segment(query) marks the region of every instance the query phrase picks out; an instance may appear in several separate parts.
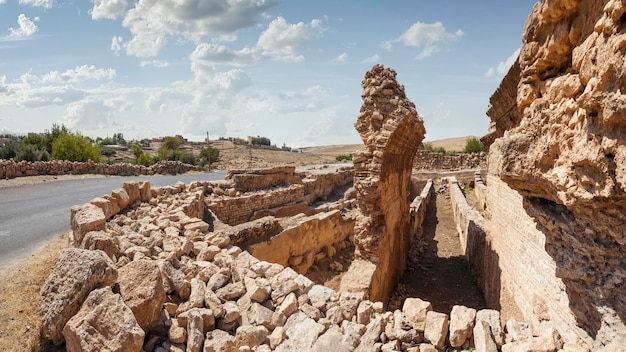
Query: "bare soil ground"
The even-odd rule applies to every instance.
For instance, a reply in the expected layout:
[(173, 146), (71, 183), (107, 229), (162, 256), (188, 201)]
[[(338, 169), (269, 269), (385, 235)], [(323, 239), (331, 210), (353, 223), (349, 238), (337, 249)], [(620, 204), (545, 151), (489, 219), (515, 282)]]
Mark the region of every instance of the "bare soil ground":
[(435, 192), (428, 206), (426, 216), (421, 229), (422, 234), (417, 236), (409, 253), (409, 262), (400, 284), (390, 300), (389, 309), (393, 310), (401, 308), (404, 299), (408, 297), (417, 297), (432, 303), (433, 310), (449, 314), (454, 305), (462, 305), (479, 310), (486, 308), (484, 300), (471, 274), (468, 262), (464, 258), (454, 221), (452, 207), (450, 202), (447, 184), (442, 184), (440, 180), (435, 180)]
[(60, 253), (67, 245), (67, 233), (52, 241), (40, 252), (18, 262), (11, 267), (0, 272), (0, 316), (0, 351), (41, 351), (44, 346), (40, 343), (41, 329), (41, 319), (38, 312), (39, 305), (38, 300), (40, 287), (51, 272)]

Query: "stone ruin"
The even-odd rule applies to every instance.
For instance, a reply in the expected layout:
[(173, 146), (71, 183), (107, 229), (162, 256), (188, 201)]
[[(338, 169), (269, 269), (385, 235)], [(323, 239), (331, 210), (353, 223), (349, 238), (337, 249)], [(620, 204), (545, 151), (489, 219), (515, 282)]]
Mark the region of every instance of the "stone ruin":
[[(433, 312), (431, 304), (416, 297), (406, 298), (400, 310), (386, 311), (386, 300), (403, 271), (410, 240), (420, 241), (419, 230), (433, 191), (433, 181), (421, 181), (411, 162), (425, 131), (414, 107), (395, 80), (395, 72), (377, 65), (365, 75), (362, 112), (356, 124), (367, 149), (355, 155), (354, 169), (318, 169), (303, 173), (291, 168), (232, 171), (225, 181), (153, 188), (147, 183), (128, 183), (108, 195), (72, 209), (70, 248), (63, 252), (54, 271), (42, 287), (40, 300), (45, 336), (54, 344), (65, 343), (68, 351), (96, 349), (135, 351), (439, 351), (446, 349), (486, 351), (623, 351), (626, 344), (624, 281), (626, 277), (625, 237), (626, 183), (625, 107), (622, 91), (625, 81), (626, 5), (621, 1), (545, 0), (536, 4), (527, 22), (520, 56), (489, 101), (490, 131), (482, 140), (488, 148), (487, 168), (471, 174), (477, 203), (473, 208), (466, 199), (466, 191), (455, 178), (445, 178), (461, 248), (489, 308), (477, 311), (457, 304), (450, 312)], [(347, 249), (356, 256), (334, 290), (308, 279), (316, 265)]]
[[(489, 144), (486, 207), (491, 210), (491, 220), (488, 224), (494, 248), (502, 260), (502, 280), (508, 282), (503, 288), (512, 291), (524, 318), (531, 322), (552, 321), (569, 341), (596, 349), (621, 339), (623, 350), (626, 318), (626, 217), (626, 70), (626, 3), (617, 0), (595, 1), (543, 1), (535, 5), (524, 29), (523, 42), (518, 61), (511, 69), (492, 98), (489, 113), (491, 120), (490, 134), (483, 139)], [(524, 253), (509, 260), (505, 259), (510, 253)]]
[(413, 239), (413, 234), (410, 228), (411, 181), (413, 158), (425, 134), (423, 122), (419, 117), (414, 104), (406, 97), (403, 86), (396, 81), (396, 72), (381, 65), (375, 65), (366, 75), (362, 83), (363, 91), (362, 95), (363, 103), (355, 127), (360, 134), (366, 149), (355, 153), (354, 160), (355, 173), (354, 184), (357, 194), (357, 203), (359, 211), (355, 228), (355, 255), (356, 259), (342, 285), (350, 290), (367, 292), (372, 300), (386, 302), (398, 283), (406, 265), (407, 249)]

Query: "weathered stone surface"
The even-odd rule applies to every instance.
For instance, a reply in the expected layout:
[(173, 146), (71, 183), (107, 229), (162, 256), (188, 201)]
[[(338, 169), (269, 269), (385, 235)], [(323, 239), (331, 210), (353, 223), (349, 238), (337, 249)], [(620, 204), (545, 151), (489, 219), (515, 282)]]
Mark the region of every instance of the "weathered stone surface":
[(85, 234), (91, 231), (104, 230), (106, 218), (102, 209), (92, 204), (88, 203), (81, 206), (74, 206), (71, 210), (71, 217), (70, 222), (74, 241), (73, 245), (79, 246), (81, 243)]
[(125, 352), (140, 351), (144, 340), (144, 332), (137, 323), (132, 312), (124, 303), (120, 295), (113, 293), (110, 287), (104, 287), (91, 292), (82, 305), (81, 309), (68, 321), (63, 330), (67, 352), (90, 351), (114, 351)]
[(355, 350), (355, 352), (368, 352), (372, 350), (372, 346), (377, 342), (381, 334), (384, 330), (385, 322), (380, 315), (376, 315), (370, 322), (366, 327), (366, 331), (362, 336), (359, 344)]
[(115, 266), (105, 253), (99, 250), (94, 251), (70, 248), (63, 250), (52, 273), (41, 287), (39, 300), (40, 310), (43, 320), (43, 335), (57, 345), (63, 343), (62, 330), (68, 320), (78, 312), (91, 290), (104, 286), (110, 286), (114, 284), (118, 274)]
[(357, 192), (357, 204), (360, 214), (355, 225), (355, 254), (357, 258), (371, 261), (377, 265), (372, 280), (369, 298), (373, 301), (387, 302), (392, 291), (398, 283), (406, 264), (406, 257), (412, 238), (409, 228), (409, 206), (410, 180), (413, 158), (425, 134), (423, 122), (416, 111), (415, 106), (406, 96), (403, 86), (396, 81), (396, 72), (381, 65), (375, 65), (366, 75), (362, 82), (363, 92), (363, 104), (355, 126), (365, 145), (365, 150), (357, 152), (353, 161), (355, 168), (355, 188)]
[(426, 324), (426, 317), (428, 312), (432, 311), (432, 306), (430, 302), (424, 301), (418, 298), (407, 298), (403, 305), (402, 311), (406, 318), (418, 332), (423, 332), (425, 328)]
[(204, 341), (204, 321), (201, 313), (198, 308), (194, 308), (189, 311), (189, 315), (187, 325), (187, 345), (186, 352), (200, 352), (202, 348)]
[(203, 352), (237, 352), (238, 350), (235, 343), (235, 337), (222, 330), (214, 330), (206, 333), (206, 338), (204, 342), (204, 347)]
[(504, 343), (504, 334), (501, 323), (500, 318), (500, 312), (496, 310), (485, 309), (483, 310), (479, 310), (476, 314), (476, 325), (479, 321), (483, 321), (487, 323), (491, 332), (492, 337), (498, 348), (500, 348)]
[(344, 341), (342, 332), (340, 328), (336, 325), (332, 325), (329, 329), (320, 336), (319, 337), (313, 346), (311, 350), (313, 352), (340, 352), (349, 351), (354, 347), (345, 341)]
[(506, 343), (520, 341), (532, 338), (533, 334), (532, 333), (532, 327), (528, 323), (515, 321), (516, 320), (508, 320), (506, 323)]
[(124, 210), (130, 203), (130, 197), (124, 188), (117, 188), (112, 191), (111, 196), (113, 201), (117, 203), (117, 205), (120, 210)]
[(112, 236), (104, 231), (91, 231), (86, 233), (80, 245), (80, 249), (96, 250), (100, 250), (106, 253), (108, 257), (115, 261), (120, 254), (117, 238)]
[(445, 343), (448, 331), (449, 320), (447, 315), (445, 314), (432, 311), (428, 311), (426, 318), (426, 326), (424, 332), (424, 336), (426, 340), (430, 342), (438, 348), (442, 349)]
[(106, 220), (110, 219), (112, 216), (117, 214), (120, 210), (116, 202), (106, 198), (102, 197), (91, 199), (90, 203), (100, 208), (103, 212)]
[[(518, 290), (520, 309), (535, 325), (548, 314), (569, 343), (579, 342), (589, 347), (607, 343), (625, 331), (626, 299), (623, 288), (626, 281), (624, 215), (626, 211), (626, 143), (624, 136), (626, 105), (626, 73), (623, 48), (626, 41), (623, 30), (626, 3), (613, 0), (586, 1), (543, 1), (535, 5), (525, 25), (518, 62), (519, 69), (512, 69), (507, 76), (507, 87), (500, 87), (489, 114), (492, 120), (492, 132), (501, 137), (495, 140), (489, 151), (489, 174), (520, 194), (524, 215), (531, 218), (534, 232), (524, 233), (522, 239), (541, 249), (535, 253), (521, 249), (516, 252), (532, 258), (547, 254), (550, 258), (526, 265), (521, 261), (513, 260), (502, 267), (503, 276), (511, 278)], [(548, 310), (534, 310), (535, 295), (539, 296)], [(516, 240), (505, 245), (521, 247), (525, 242)], [(515, 275), (523, 270), (527, 275)]]
[(288, 318), (284, 326), (286, 334), (289, 338), (289, 339), (298, 350), (310, 350), (320, 333), (324, 330), (324, 327), (305, 315), (303, 312), (296, 312)]
[(138, 260), (130, 263), (122, 267), (118, 270), (118, 278), (117, 282), (120, 288), (120, 292), (126, 305), (131, 309), (137, 321), (141, 328), (147, 331), (155, 325), (157, 321), (164, 304), (166, 296), (162, 281), (161, 272), (156, 262), (149, 260)]
[(450, 332), (449, 339), (451, 347), (461, 347), (472, 334), (472, 330), (474, 326), (474, 322), (476, 317), (476, 310), (464, 306), (456, 305), (451, 308), (449, 330)]
[(484, 320), (477, 320), (475, 325), (473, 329), (473, 333), (474, 343), (477, 351), (492, 352), (497, 352), (498, 348), (492, 334), (491, 328), (488, 322)]
[(240, 347), (243, 346), (247, 346), (253, 348), (265, 342), (269, 333), (268, 329), (262, 326), (241, 326), (236, 329), (235, 342), (236, 346)]

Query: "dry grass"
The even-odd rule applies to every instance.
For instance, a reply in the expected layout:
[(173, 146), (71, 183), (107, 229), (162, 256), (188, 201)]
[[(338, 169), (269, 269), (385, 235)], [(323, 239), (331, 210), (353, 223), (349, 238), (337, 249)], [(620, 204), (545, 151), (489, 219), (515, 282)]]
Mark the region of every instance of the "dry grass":
[(60, 253), (67, 245), (67, 233), (51, 241), (43, 250), (5, 268), (0, 272), (2, 279), (0, 283), (0, 350), (5, 351), (41, 351), (43, 347), (40, 342), (41, 330), (41, 319), (38, 312), (39, 306), (38, 300), (40, 287), (51, 272)]

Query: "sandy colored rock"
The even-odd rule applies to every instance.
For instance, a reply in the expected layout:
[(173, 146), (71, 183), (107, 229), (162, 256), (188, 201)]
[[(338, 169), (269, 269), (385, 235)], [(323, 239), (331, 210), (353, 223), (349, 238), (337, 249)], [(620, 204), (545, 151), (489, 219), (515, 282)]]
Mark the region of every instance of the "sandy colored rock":
[(104, 252), (70, 248), (62, 251), (53, 271), (43, 284), (40, 291), (39, 305), (41, 314), (43, 318), (43, 335), (57, 345), (63, 342), (62, 330), (69, 319), (79, 311), (84, 301), (92, 290), (99, 287), (114, 285), (118, 274), (114, 265)]
[(456, 305), (451, 308), (449, 330), (450, 332), (449, 339), (451, 347), (461, 347), (472, 334), (472, 330), (474, 326), (474, 322), (476, 317), (476, 310), (464, 306)]
[(387, 302), (400, 279), (406, 265), (407, 255), (412, 238), (410, 228), (409, 210), (410, 180), (414, 155), (424, 137), (425, 131), (423, 120), (419, 117), (414, 104), (407, 98), (403, 86), (396, 81), (396, 71), (378, 64), (365, 74), (362, 84), (363, 90), (362, 94), (363, 102), (355, 126), (363, 141), (365, 148), (355, 153), (353, 161), (355, 170), (354, 186), (357, 192), (356, 200), (359, 212), (354, 229), (355, 257), (377, 264), (370, 285), (369, 300)]
[(71, 318), (64, 327), (63, 332), (66, 342), (66, 348), (68, 352), (89, 351), (115, 351), (124, 352), (141, 351), (145, 333), (137, 323), (132, 312), (124, 303), (120, 295), (113, 293), (110, 287), (104, 287), (91, 292), (76, 315)]
[(71, 211), (70, 222), (74, 241), (77, 246), (81, 243), (85, 234), (91, 231), (104, 230), (106, 218), (102, 209), (92, 204), (88, 203), (81, 206), (72, 206)]
[[(488, 174), (502, 181), (521, 196), (523, 211), (533, 221), (533, 228), (521, 237), (511, 232), (510, 238), (519, 238), (506, 246), (521, 247), (524, 239), (542, 249), (537, 251), (517, 250), (518, 255), (533, 258), (550, 257), (529, 263), (514, 258), (501, 268), (503, 276), (508, 276), (518, 290), (520, 309), (533, 324), (538, 324), (548, 314), (568, 342), (593, 347), (611, 342), (615, 337), (625, 332), (626, 298), (623, 288), (626, 281), (626, 260), (623, 254), (626, 239), (624, 214), (626, 210), (626, 143), (624, 139), (626, 104), (626, 73), (623, 48), (626, 42), (623, 31), (626, 3), (613, 0), (588, 1), (565, 0), (561, 1), (543, 1), (535, 5), (525, 25), (518, 60), (492, 98), (489, 113), (491, 120), (490, 135), (499, 137), (489, 146)], [(532, 309), (538, 295), (549, 310)], [(499, 253), (501, 258), (509, 253)]]
[(500, 312), (496, 310), (485, 309), (483, 310), (479, 310), (476, 314), (476, 323), (480, 321), (486, 322), (489, 326), (490, 331), (494, 341), (499, 349), (504, 343), (504, 334), (500, 320)]
[(80, 249), (96, 250), (100, 250), (106, 253), (111, 260), (115, 260), (120, 254), (117, 238), (112, 236), (104, 231), (91, 231), (86, 233), (80, 245)]
[(473, 329), (473, 333), (474, 343), (477, 351), (492, 352), (497, 352), (498, 350), (497, 344), (494, 340), (489, 323), (484, 320), (477, 320), (475, 325)]
[(127, 192), (124, 188), (118, 188), (113, 190), (111, 194), (112, 200), (116, 202), (118, 207), (120, 211), (125, 209), (130, 203), (130, 197)]
[(445, 343), (448, 332), (449, 320), (448, 316), (445, 314), (432, 311), (429, 311), (426, 316), (426, 326), (424, 331), (424, 335), (425, 339), (440, 349), (443, 348)]
[(90, 203), (100, 208), (103, 212), (106, 220), (109, 220), (112, 216), (117, 214), (120, 210), (116, 202), (112, 201), (109, 196), (109, 199), (102, 197), (98, 197), (91, 200)]
[(426, 322), (426, 316), (429, 311), (432, 311), (432, 306), (430, 302), (424, 301), (418, 298), (407, 298), (404, 302), (402, 310), (403, 313), (406, 318), (418, 332), (422, 332), (425, 330)]
[(296, 312), (288, 318), (284, 326), (286, 334), (295, 347), (301, 350), (310, 350), (320, 334), (324, 329), (324, 327), (305, 315), (303, 312)]
[(137, 321), (141, 328), (147, 331), (155, 325), (157, 321), (164, 304), (166, 296), (162, 281), (161, 272), (156, 262), (149, 260), (134, 261), (122, 267), (118, 271), (118, 278), (117, 282), (120, 288), (120, 292), (126, 305), (131, 309)]

